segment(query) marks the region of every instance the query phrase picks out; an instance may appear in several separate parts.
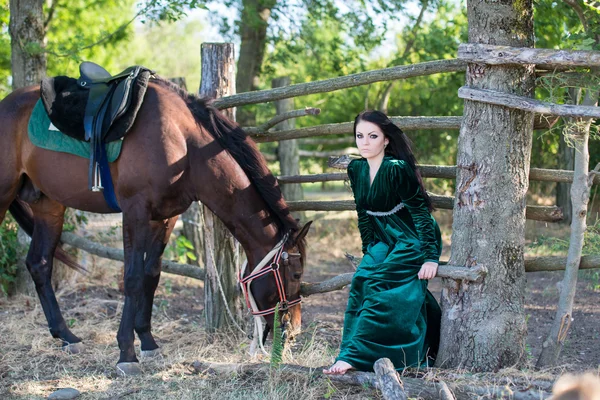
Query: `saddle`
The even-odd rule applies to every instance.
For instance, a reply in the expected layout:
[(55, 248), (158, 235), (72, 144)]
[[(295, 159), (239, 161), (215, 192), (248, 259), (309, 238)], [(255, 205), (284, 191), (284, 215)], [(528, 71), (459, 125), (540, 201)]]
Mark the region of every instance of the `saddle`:
[(102, 67), (92, 62), (83, 62), (80, 66), (80, 77), (76, 79), (64, 76), (43, 79), (41, 86), (41, 97), (52, 124), (65, 134), (90, 143), (89, 189), (93, 191), (99, 191), (106, 188), (104, 195), (112, 209), (120, 211), (116, 202), (106, 155), (105, 143), (122, 139), (134, 123), (136, 115), (142, 103), (152, 71), (140, 66), (129, 67), (117, 75), (112, 75)]

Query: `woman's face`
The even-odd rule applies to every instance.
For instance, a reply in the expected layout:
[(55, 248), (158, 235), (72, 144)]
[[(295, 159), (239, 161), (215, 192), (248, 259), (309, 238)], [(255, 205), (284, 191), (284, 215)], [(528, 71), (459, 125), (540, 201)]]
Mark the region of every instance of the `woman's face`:
[(370, 122), (361, 120), (356, 126), (355, 138), (357, 147), (359, 150), (361, 156), (367, 159), (375, 159), (381, 157), (383, 157), (385, 148), (388, 142), (388, 140), (380, 129), (378, 125)]

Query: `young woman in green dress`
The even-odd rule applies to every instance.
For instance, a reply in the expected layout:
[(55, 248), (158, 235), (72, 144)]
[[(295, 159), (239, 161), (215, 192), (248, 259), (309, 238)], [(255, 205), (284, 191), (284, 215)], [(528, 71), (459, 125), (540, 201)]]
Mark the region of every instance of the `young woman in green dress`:
[(438, 303), (427, 289), (428, 280), (436, 276), (441, 247), (441, 235), (438, 225), (430, 213), (433, 209), (431, 201), (425, 190), (408, 138), (386, 115), (378, 111), (365, 111), (356, 117), (354, 125), (356, 143), (362, 158), (352, 161), (348, 167), (348, 174), (355, 200), (364, 256), (353, 277), (345, 317), (340, 352), (334, 365), (322, 372), (329, 374), (342, 374), (351, 369), (372, 371), (374, 362), (381, 357), (388, 357), (398, 369), (428, 365), (434, 358), (438, 348), (441, 313)]

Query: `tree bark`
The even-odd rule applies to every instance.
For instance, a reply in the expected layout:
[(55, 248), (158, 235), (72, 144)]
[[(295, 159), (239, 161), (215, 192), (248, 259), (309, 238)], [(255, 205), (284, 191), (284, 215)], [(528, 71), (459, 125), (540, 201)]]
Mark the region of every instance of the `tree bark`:
[[(288, 175), (300, 175), (299, 162), (299, 148), (297, 140), (287, 140), (278, 142), (277, 153), (281, 174)], [(300, 183), (285, 185), (281, 189), (285, 199), (288, 201), (293, 200), (303, 200), (303, 191)], [(284, 114), (294, 109), (294, 98), (279, 100), (275, 102), (276, 111), (278, 115)], [(291, 82), (291, 78), (287, 75), (286, 77), (276, 78), (272, 80), (272, 88), (288, 86)], [(279, 123), (276, 128), (277, 131), (295, 129), (295, 119), (288, 119)]]
[(45, 34), (44, 25), (43, 0), (10, 0), (10, 15), (9, 28), (11, 39), (11, 62), (13, 85), (13, 89), (39, 84), (41, 80), (46, 74), (46, 57), (43, 51), (45, 46), (44, 44)]
[[(11, 60), (12, 86), (13, 90), (24, 87), (39, 84), (46, 73), (46, 57), (43, 51), (45, 35), (43, 5), (43, 0), (10, 0), (9, 4), (10, 10), (9, 29), (11, 40)], [(15, 281), (15, 292), (34, 295), (36, 292), (26, 268), (19, 268)], [(18, 239), (20, 244), (25, 247), (29, 247), (30, 242), (27, 238), (27, 234), (19, 227)], [(62, 276), (60, 269), (67, 268), (56, 260), (53, 265), (53, 274), (58, 273)], [(20, 265), (25, 265), (25, 257), (18, 261)]]
[[(493, 371), (520, 363), (524, 355), (526, 328), (523, 302), (525, 286), (524, 250), (525, 204), (528, 181), (534, 113), (466, 100), (458, 145), (456, 195), (453, 216), (452, 254), (449, 264), (470, 266), (481, 265), (490, 271), (481, 283), (464, 283), (445, 280), (442, 291), (442, 326), (440, 348), (435, 365), (453, 368), (465, 368), (477, 371)], [(506, 45), (516, 47), (531, 47), (533, 43), (533, 13), (531, 0), (516, 2), (497, 2), (493, 0), (468, 1), (469, 42)], [(525, 97), (534, 95), (534, 66), (492, 66), (477, 64), (468, 64), (465, 83), (470, 88), (495, 90)]]
[[(561, 287), (559, 301), (556, 314), (549, 334), (543, 345), (542, 351), (537, 362), (537, 367), (544, 367), (556, 364), (567, 336), (572, 319), (572, 310), (576, 289), (578, 269), (580, 263), (586, 228), (587, 207), (590, 195), (591, 181), (588, 176), (589, 162), (589, 154), (588, 143), (590, 127), (592, 120), (569, 121), (570, 126), (568, 131), (575, 146), (574, 178), (571, 190), (571, 201), (573, 209), (569, 247), (565, 272)], [(591, 105), (596, 105), (598, 101), (598, 91), (587, 89), (584, 104)]]
[[(240, 33), (241, 41), (236, 80), (236, 89), (238, 93), (250, 92), (256, 89), (258, 85), (258, 79), (263, 61), (266, 44), (266, 36), (271, 10), (276, 5), (276, 0), (242, 0), (242, 12), (240, 26)], [(248, 110), (244, 109), (240, 109), (238, 113), (238, 121), (242, 126), (255, 125), (255, 116)]]
[[(237, 278), (239, 267), (239, 245), (225, 226), (205, 205), (203, 226), (204, 236), (205, 294), (205, 309), (206, 331), (211, 333), (232, 324), (228, 316), (227, 307), (237, 323), (241, 323), (243, 313), (242, 302), (236, 287)], [(201, 45), (202, 73), (200, 91), (200, 95), (217, 98), (234, 93), (234, 45), (229, 43), (219, 44), (206, 44)], [(228, 109), (225, 113), (230, 118), (235, 120), (235, 109)], [(222, 302), (224, 296), (227, 303)]]
[(391, 360), (387, 358), (380, 358), (374, 364), (374, 369), (379, 388), (382, 393), (384, 400), (406, 400), (407, 398), (397, 372)]

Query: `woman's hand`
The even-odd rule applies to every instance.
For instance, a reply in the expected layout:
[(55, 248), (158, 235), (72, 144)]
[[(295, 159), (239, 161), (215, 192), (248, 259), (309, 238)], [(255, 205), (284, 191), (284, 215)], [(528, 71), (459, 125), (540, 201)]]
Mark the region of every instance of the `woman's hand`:
[(437, 273), (438, 264), (434, 262), (428, 261), (423, 264), (418, 274), (418, 278), (421, 279), (431, 279), (435, 277)]

